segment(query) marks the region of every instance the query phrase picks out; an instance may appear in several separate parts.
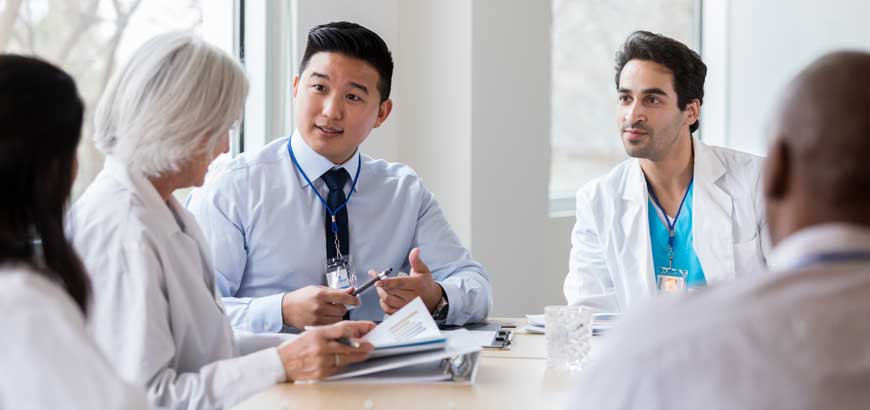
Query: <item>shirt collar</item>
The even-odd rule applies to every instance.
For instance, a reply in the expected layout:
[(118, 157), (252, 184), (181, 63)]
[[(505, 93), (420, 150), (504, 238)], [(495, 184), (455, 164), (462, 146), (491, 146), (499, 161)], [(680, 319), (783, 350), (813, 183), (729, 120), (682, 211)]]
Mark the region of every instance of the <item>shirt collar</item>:
[[(142, 175), (130, 171), (124, 163), (111, 156), (106, 156), (103, 171), (133, 193), (135, 197), (142, 201), (144, 208), (159, 215), (159, 222), (160, 228), (164, 230), (169, 234), (173, 234), (181, 231), (175, 217), (169, 208), (167, 202), (182, 214), (181, 209), (183, 209), (173, 195), (170, 196), (168, 201), (164, 201), (157, 190), (149, 180)], [(189, 225), (189, 220), (184, 222)]]
[(858, 225), (842, 223), (832, 223), (805, 228), (789, 236), (779, 243), (772, 251), (768, 261), (770, 268), (775, 271), (780, 271), (792, 269), (804, 258), (809, 255), (831, 252), (856, 251), (870, 251), (870, 229)]
[[(312, 182), (320, 179), (322, 175), (331, 169), (337, 167), (344, 168), (350, 176), (350, 183), (352, 183), (354, 177), (359, 178), (357, 171), (362, 158), (358, 148), (353, 156), (345, 162), (339, 165), (334, 164), (328, 159), (319, 154), (309, 147), (296, 129), (290, 138), (290, 142), (295, 156), (301, 168)], [(297, 172), (301, 188), (309, 186), (301, 174)], [(354, 191), (359, 192), (359, 180)]]

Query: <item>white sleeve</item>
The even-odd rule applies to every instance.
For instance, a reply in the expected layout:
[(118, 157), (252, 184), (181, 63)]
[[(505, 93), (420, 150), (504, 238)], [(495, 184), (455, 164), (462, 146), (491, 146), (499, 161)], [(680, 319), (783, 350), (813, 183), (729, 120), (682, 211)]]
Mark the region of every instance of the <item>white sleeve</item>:
[(234, 329), (234, 337), (236, 345), (241, 355), (245, 355), (269, 348), (278, 346), (285, 342), (297, 339), (299, 335), (290, 333), (254, 333), (243, 330)]
[(152, 403), (172, 409), (196, 409), (225, 408), (286, 378), (277, 350), (273, 347), (247, 356), (213, 362), (194, 370), (181, 371), (175, 370), (185, 361), (177, 356), (172, 329), (169, 322), (170, 308), (162, 280), (164, 273), (159, 257), (148, 243), (132, 242), (125, 244), (122, 257), (126, 270), (103, 276), (101, 287), (98, 291), (100, 315), (96, 333), (111, 360), (126, 379), (146, 386), (148, 398)]
[(0, 362), (2, 366), (0, 373), (0, 409), (129, 409), (138, 410), (148, 408), (143, 387), (125, 383), (108, 362), (86, 331), (81, 315), (71, 301), (64, 303), (68, 297), (59, 291), (49, 295), (25, 289), (17, 289), (16, 295), (7, 294), (14, 289), (0, 289), (0, 308), (4, 312), (0, 319), (1, 334), (0, 341)]
[[(469, 251), (465, 248), (445, 217), (433, 194), (420, 184), (422, 198), (413, 241), (409, 250), (414, 247), (420, 248), (422, 258), (430, 269), (435, 280), (443, 288), (449, 303), (448, 313), (445, 322), (450, 325), (460, 325), (484, 320), (488, 316), (492, 302), (492, 290), (489, 276), (480, 263), (473, 259)], [(406, 261), (401, 269), (410, 272), (410, 264)]]
[(565, 279), (563, 289), (567, 302), (572, 305), (581, 305), (605, 312), (620, 312), (614, 289), (612, 276), (605, 262), (605, 253), (602, 247), (593, 212), (593, 202), (589, 197), (586, 189), (582, 189), (577, 193), (576, 210), (576, 222), (572, 232), (571, 239), (572, 245), (569, 262), (569, 271)]

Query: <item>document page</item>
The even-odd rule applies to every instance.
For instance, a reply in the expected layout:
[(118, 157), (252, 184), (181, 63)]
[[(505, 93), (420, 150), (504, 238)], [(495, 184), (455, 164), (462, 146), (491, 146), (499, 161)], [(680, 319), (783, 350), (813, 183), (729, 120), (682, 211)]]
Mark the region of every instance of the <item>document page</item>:
[(420, 297), (418, 297), (385, 320), (365, 336), (364, 340), (372, 343), (375, 347), (387, 345), (400, 344), (417, 340), (442, 336), (440, 330)]

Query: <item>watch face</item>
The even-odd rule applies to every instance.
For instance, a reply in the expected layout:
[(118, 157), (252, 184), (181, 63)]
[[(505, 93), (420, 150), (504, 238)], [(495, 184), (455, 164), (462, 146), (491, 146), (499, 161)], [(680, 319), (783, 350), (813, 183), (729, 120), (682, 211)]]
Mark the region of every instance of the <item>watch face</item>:
[(433, 318), (437, 320), (442, 320), (446, 318), (448, 312), (449, 304), (446, 298), (442, 297), (433, 314)]

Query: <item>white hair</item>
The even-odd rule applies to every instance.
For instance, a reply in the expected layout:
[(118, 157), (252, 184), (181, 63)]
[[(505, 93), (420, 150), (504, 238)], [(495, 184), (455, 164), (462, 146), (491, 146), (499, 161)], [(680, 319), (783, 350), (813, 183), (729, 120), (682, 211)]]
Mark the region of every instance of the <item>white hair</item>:
[(94, 143), (103, 154), (121, 160), (132, 171), (148, 177), (157, 177), (170, 173), (179, 172), (185, 163), (206, 152), (213, 153), (224, 135), (240, 117), (248, 91), (248, 81), (240, 64), (224, 52), (189, 32), (171, 32), (153, 37), (139, 48), (109, 83), (98, 105), (94, 119)]

